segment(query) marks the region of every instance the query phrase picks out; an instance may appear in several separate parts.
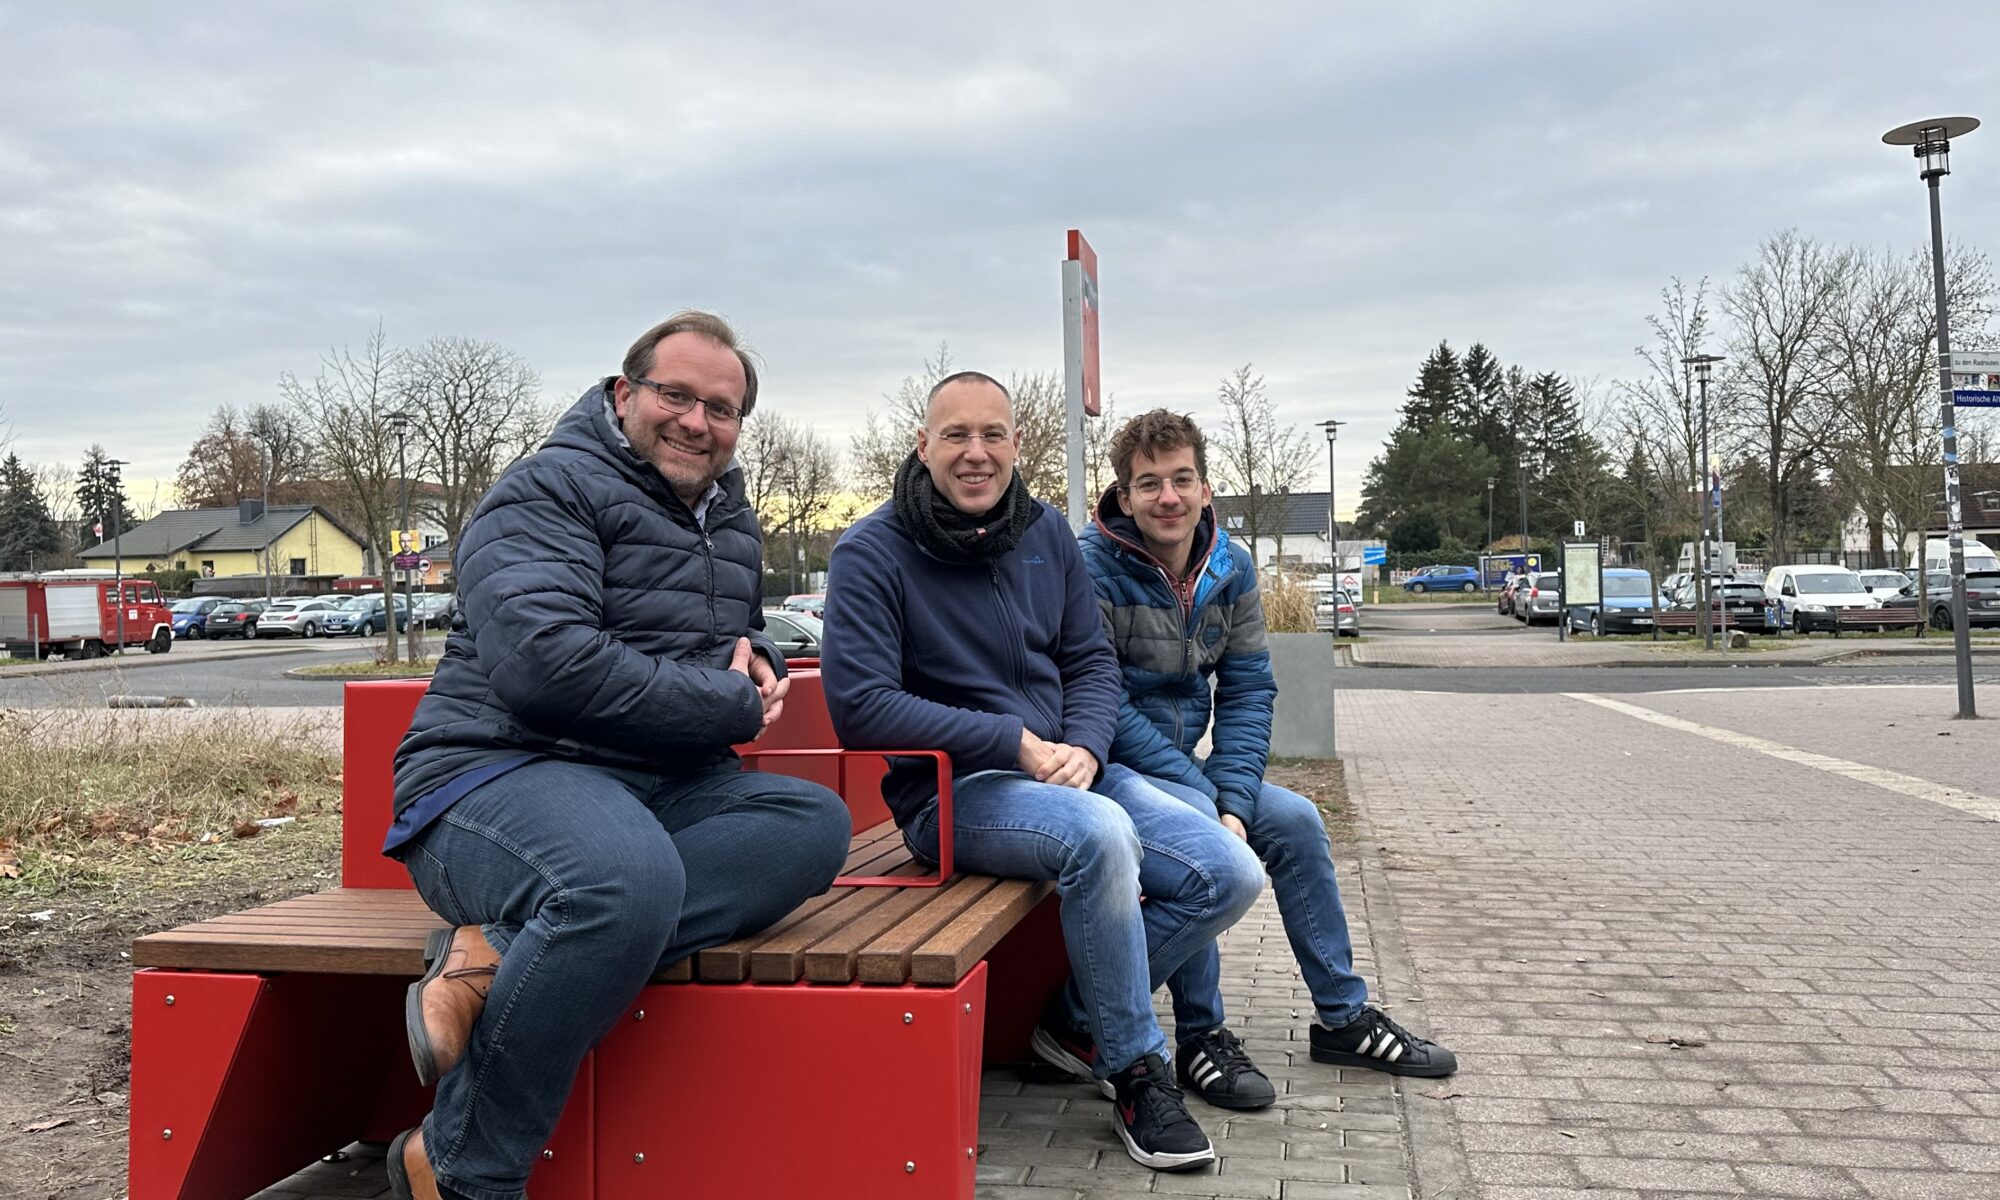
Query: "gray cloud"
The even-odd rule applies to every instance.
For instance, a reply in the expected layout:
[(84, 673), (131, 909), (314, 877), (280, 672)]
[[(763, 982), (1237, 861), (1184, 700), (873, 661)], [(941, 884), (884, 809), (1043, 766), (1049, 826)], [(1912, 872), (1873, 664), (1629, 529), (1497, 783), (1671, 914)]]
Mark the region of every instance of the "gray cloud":
[[(1428, 347), (1484, 340), (1509, 362), (1603, 379), (1630, 373), (1654, 294), (1670, 275), (1724, 277), (1764, 236), (1792, 224), (1822, 239), (1916, 246), (1925, 234), (1914, 165), (1876, 140), (1884, 127), (1936, 111), (1979, 111), (1995, 79), (1974, 53), (1954, 58), (1878, 4), (1465, 4), (1193, 6), (1040, 4), (962, 13), (906, 2), (853, 6), (580, 4), (44, 6), (0, 19), (0, 400), (27, 458), (71, 460), (99, 440), (145, 475), (169, 476), (210, 408), (270, 399), (279, 371), (310, 372), (327, 346), (361, 341), (379, 318), (397, 342), (464, 333), (512, 345), (564, 393), (609, 370), (632, 335), (669, 308), (698, 303), (730, 313), (768, 360), (768, 400), (838, 436), (943, 339), (966, 365), (1045, 370), (1059, 363), (1057, 272), (1063, 229), (1081, 225), (1103, 257), (1105, 381), (1127, 411), (1155, 403), (1206, 413), (1219, 375), (1252, 360), (1295, 419), (1351, 418), (1341, 457), (1345, 505)], [(1976, 245), (1999, 212), (1999, 132), (1966, 140), (1946, 189), (1950, 228)], [(1954, 46), (1989, 45), (2000, 15), (1970, 0), (1934, 7)]]

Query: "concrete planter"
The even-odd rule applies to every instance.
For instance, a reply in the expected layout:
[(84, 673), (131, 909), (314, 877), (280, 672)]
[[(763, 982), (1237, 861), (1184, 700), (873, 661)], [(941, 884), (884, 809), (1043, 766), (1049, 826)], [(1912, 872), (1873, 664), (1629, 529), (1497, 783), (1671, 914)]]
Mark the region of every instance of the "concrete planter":
[(1273, 633), (1267, 635), (1273, 670), (1279, 690), (1274, 717), (1271, 750), (1273, 756), (1325, 758), (1334, 757), (1333, 708), (1337, 654), (1335, 637), (1329, 633)]

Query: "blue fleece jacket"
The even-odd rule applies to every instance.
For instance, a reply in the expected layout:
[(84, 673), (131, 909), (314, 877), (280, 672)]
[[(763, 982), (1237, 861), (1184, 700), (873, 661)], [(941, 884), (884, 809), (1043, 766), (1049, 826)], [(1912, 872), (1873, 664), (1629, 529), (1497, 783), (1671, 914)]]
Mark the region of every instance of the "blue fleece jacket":
[[(1101, 499), (1093, 523), (1081, 536), (1082, 550), (1122, 672), (1124, 694), (1111, 759), (1144, 775), (1171, 780), (1206, 793), (1221, 811), (1248, 821), (1254, 810), (1268, 758), (1277, 688), (1272, 673), (1261, 601), (1251, 556), (1216, 526), (1213, 509), (1205, 510), (1197, 529), (1193, 555), (1200, 569), (1179, 582), (1145, 548), (1135, 521), (1122, 513), (1113, 488)], [(1211, 753), (1203, 763), (1193, 759), (1194, 751), (1214, 715)]]
[[(950, 754), (955, 776), (1017, 766), (1022, 730), (1087, 749), (1103, 766), (1109, 755), (1120, 698), (1119, 674), (1079, 550), (1061, 514), (1045, 505), (1014, 548), (988, 562), (968, 565), (943, 562), (918, 545), (888, 502), (849, 529), (833, 551), (827, 581), (822, 677), (830, 715), (842, 745), (854, 749), (941, 749)], [(915, 818), (937, 792), (931, 760), (893, 759), (883, 795), (900, 826)]]

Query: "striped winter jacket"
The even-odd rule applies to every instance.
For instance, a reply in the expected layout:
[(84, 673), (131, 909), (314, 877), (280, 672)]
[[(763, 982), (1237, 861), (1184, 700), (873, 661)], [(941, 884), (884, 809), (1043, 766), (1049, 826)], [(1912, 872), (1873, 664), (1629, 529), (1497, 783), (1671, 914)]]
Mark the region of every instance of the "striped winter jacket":
[[(1102, 497), (1091, 525), (1080, 536), (1083, 554), (1122, 673), (1125, 690), (1110, 759), (1140, 773), (1192, 786), (1215, 799), (1219, 810), (1248, 821), (1258, 797), (1268, 757), (1277, 688), (1271, 670), (1262, 605), (1251, 556), (1217, 527), (1213, 509), (1204, 510), (1194, 542), (1202, 569), (1178, 585), (1144, 546), (1135, 522), (1120, 511), (1113, 488)], [(1194, 750), (1210, 724), (1212, 679), (1214, 720), (1212, 752), (1205, 762), (1194, 759)]]

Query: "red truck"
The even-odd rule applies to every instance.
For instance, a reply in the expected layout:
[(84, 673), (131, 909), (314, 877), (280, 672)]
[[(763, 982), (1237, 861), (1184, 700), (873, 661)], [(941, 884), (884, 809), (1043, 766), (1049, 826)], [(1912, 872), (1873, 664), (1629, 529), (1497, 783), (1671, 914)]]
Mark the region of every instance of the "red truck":
[(123, 645), (163, 654), (172, 648), (171, 614), (152, 580), (131, 578), (118, 582), (111, 571), (76, 571), (0, 577), (0, 642), (11, 657), (98, 658), (120, 645), (121, 609)]

